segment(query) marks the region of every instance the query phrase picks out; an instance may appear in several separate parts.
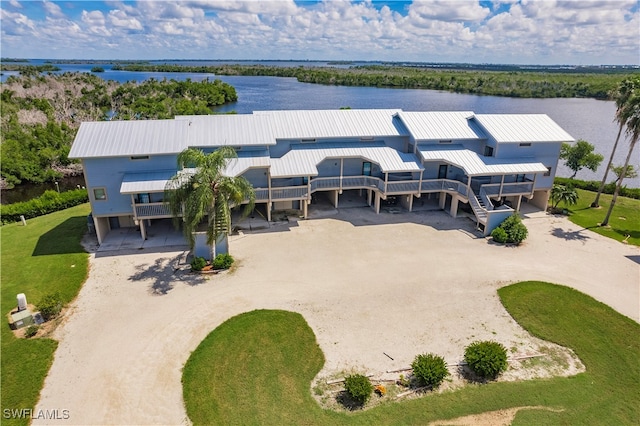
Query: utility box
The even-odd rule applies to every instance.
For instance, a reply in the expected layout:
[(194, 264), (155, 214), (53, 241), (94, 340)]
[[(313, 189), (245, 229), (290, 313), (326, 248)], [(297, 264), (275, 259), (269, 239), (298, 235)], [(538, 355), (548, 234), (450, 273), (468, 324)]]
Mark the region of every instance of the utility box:
[(15, 330), (34, 324), (34, 319), (32, 314), (29, 310), (25, 310), (19, 311), (11, 314), (11, 318), (10, 327)]

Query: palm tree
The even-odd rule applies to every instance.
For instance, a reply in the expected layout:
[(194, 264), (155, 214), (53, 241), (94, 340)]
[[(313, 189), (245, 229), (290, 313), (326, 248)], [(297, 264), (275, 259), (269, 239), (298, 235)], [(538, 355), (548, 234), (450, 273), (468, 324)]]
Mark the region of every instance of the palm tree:
[(615, 142), (602, 180), (595, 199), (591, 205), (591, 207), (599, 207), (599, 200), (606, 184), (609, 170), (611, 169), (618, 143), (626, 122), (625, 115), (625, 109), (628, 101), (634, 90), (640, 87), (640, 79), (627, 79), (621, 82), (617, 88), (612, 92), (612, 96), (614, 99), (617, 107), (615, 115), (615, 119), (619, 124), (619, 128)]
[[(640, 137), (640, 84), (639, 84), (627, 101), (627, 106), (625, 109), (627, 132), (631, 137), (629, 149), (624, 165), (622, 166), (622, 170), (616, 185), (612, 200), (605, 218), (601, 224), (601, 226), (607, 226), (613, 209), (615, 205), (621, 186), (626, 174), (635, 145)], [(640, 78), (635, 79), (640, 82)]]
[(556, 209), (560, 202), (563, 202), (567, 206), (576, 204), (578, 200), (578, 194), (576, 190), (572, 187), (558, 184), (553, 184), (551, 192), (551, 199), (553, 203), (552, 208), (554, 210)]
[(211, 153), (205, 153), (200, 149), (189, 148), (181, 152), (178, 156), (178, 166), (180, 170), (167, 184), (165, 191), (165, 196), (177, 228), (182, 221), (184, 234), (192, 249), (195, 245), (195, 233), (207, 217), (206, 226), (207, 244), (210, 248), (211, 260), (215, 257), (215, 243), (226, 239), (231, 230), (231, 208), (235, 205), (240, 205), (248, 201), (243, 212), (246, 215), (254, 208), (255, 194), (251, 185), (245, 178), (224, 176), (224, 172), (230, 159), (237, 157), (235, 150), (230, 147), (223, 147)]

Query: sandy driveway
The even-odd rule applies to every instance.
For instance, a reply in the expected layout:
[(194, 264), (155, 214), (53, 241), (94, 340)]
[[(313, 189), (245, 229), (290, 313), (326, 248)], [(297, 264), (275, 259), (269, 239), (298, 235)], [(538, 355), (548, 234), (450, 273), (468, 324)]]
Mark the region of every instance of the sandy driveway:
[(417, 353), (436, 352), (450, 361), (460, 360), (465, 346), (475, 339), (493, 339), (526, 350), (533, 340), (509, 317), (497, 298), (496, 289), (508, 283), (524, 280), (542, 280), (570, 285), (591, 295), (633, 319), (640, 320), (640, 250), (577, 228), (565, 219), (535, 213), (524, 220), (531, 233), (524, 246), (518, 248), (496, 247), (474, 233), (472, 221), (451, 218), (442, 212), (374, 215), (369, 209), (344, 209), (337, 216), (282, 225), (275, 231), (232, 236), (231, 249), (241, 266), (234, 274), (206, 277), (175, 270), (184, 256), (183, 252), (145, 253), (140, 251), (120, 256), (91, 257), (91, 274), (69, 313), (68, 321), (56, 331), (60, 344), (36, 409), (69, 409), (70, 417), (64, 424), (179, 424), (188, 422), (182, 402), (181, 369), (190, 353), (211, 330), (233, 315), (259, 308), (277, 308), (301, 312), (312, 328), (327, 359), (322, 375), (348, 368), (375, 373), (408, 366)]

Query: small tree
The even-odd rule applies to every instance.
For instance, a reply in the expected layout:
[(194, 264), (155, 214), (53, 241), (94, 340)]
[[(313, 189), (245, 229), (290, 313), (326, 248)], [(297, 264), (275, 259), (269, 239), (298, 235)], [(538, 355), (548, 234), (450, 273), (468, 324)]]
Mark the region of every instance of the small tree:
[(601, 154), (594, 153), (595, 146), (584, 140), (580, 139), (573, 145), (566, 143), (562, 144), (559, 158), (564, 160), (566, 166), (570, 168), (574, 172), (571, 178), (575, 177), (578, 171), (584, 168), (590, 169), (595, 172), (604, 158)]
[(526, 227), (523, 223), (519, 215), (516, 213), (504, 220), (499, 227), (504, 230), (507, 236), (506, 242), (510, 243), (519, 244), (526, 239), (528, 235), (528, 231)]
[(571, 205), (575, 205), (577, 202), (579, 197), (577, 191), (573, 187), (557, 184), (553, 184), (551, 192), (552, 208), (555, 210), (561, 201), (566, 205), (565, 206)]
[(413, 370), (413, 374), (419, 381), (422, 386), (430, 386), (435, 390), (449, 374), (444, 358), (440, 356), (432, 354), (421, 354), (416, 356), (411, 366)]
[(355, 374), (346, 377), (344, 384), (346, 392), (357, 402), (363, 406), (369, 399), (374, 389), (368, 377), (360, 374)]
[(47, 294), (38, 302), (37, 306), (44, 320), (48, 321), (56, 317), (62, 310), (63, 304), (61, 297), (59, 293), (54, 293), (52, 294)]
[(624, 169), (624, 178), (631, 179), (638, 177), (638, 172), (636, 168), (632, 165), (628, 164), (625, 171), (623, 166), (612, 166), (611, 169), (616, 176), (615, 184), (616, 184), (620, 181), (623, 174)]
[(467, 346), (465, 350), (464, 360), (475, 374), (483, 378), (495, 379), (500, 374), (507, 369), (507, 352), (505, 347), (500, 343), (493, 341), (476, 341)]

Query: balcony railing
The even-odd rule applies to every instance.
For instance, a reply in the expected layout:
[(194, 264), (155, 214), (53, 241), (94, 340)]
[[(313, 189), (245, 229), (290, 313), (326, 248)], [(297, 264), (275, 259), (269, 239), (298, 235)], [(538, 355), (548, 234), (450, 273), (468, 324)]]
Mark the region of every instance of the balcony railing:
[(168, 206), (164, 203), (160, 202), (161, 203), (138, 203), (134, 204), (135, 212), (135, 216), (141, 218), (155, 218), (172, 217), (171, 211)]
[(518, 195), (531, 194), (533, 191), (533, 182), (519, 182), (517, 183), (504, 183), (502, 186), (502, 190), (500, 190), (500, 184), (491, 184), (481, 185), (487, 195), (491, 197), (496, 196), (514, 195)]

